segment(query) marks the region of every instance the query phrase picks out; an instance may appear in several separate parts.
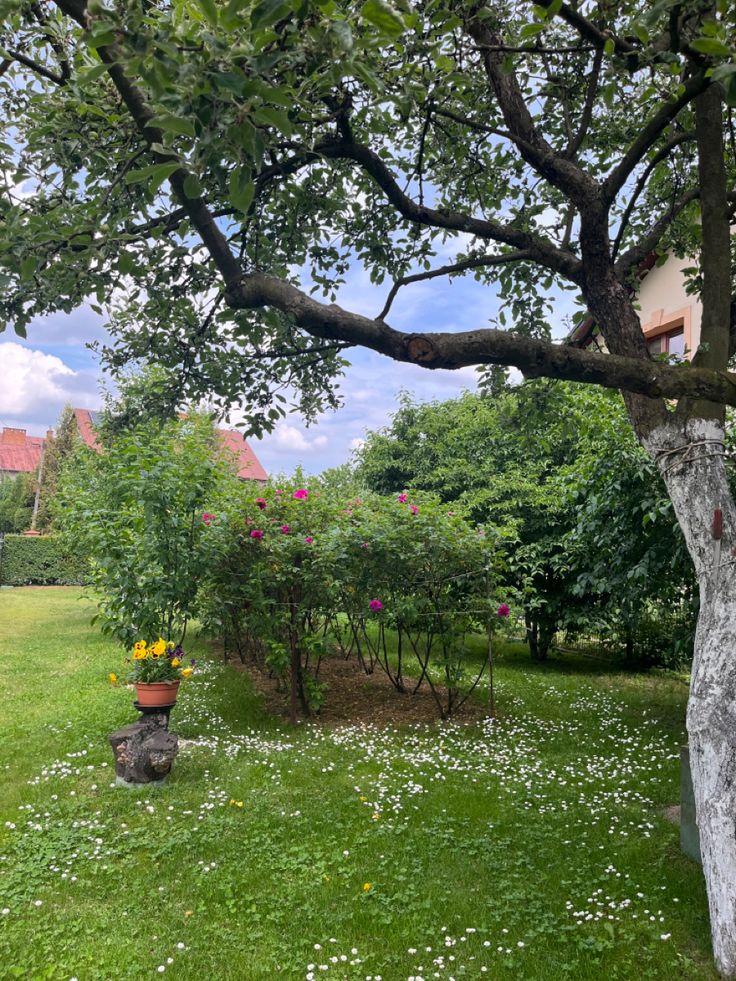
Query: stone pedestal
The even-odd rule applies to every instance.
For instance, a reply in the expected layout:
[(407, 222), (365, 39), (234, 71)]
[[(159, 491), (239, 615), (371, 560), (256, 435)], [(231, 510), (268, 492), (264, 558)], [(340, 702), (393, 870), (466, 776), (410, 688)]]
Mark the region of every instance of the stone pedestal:
[(115, 759), (116, 775), (119, 781), (132, 785), (163, 781), (169, 773), (178, 749), (178, 736), (168, 730), (169, 712), (171, 708), (167, 707), (163, 710), (149, 711), (137, 721), (110, 734), (109, 740)]

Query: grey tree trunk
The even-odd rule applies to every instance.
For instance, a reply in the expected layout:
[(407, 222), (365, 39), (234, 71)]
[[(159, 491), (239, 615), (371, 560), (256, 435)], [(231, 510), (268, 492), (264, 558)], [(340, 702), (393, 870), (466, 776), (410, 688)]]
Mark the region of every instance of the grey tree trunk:
[[(695, 566), (700, 587), (701, 610), (697, 627), (687, 721), (696, 812), (709, 903), (714, 956), (717, 968), (726, 978), (736, 978), (736, 508), (726, 479), (722, 426), (716, 421), (697, 419), (684, 424), (675, 419), (654, 431), (644, 442), (664, 477)], [(713, 535), (714, 511), (722, 511), (723, 536), (719, 546)]]

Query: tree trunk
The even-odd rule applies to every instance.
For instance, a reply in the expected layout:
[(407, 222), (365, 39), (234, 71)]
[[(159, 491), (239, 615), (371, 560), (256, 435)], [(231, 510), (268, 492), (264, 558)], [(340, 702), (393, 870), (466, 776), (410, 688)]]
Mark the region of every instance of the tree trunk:
[[(723, 428), (717, 421), (696, 419), (684, 424), (674, 418), (645, 439), (645, 445), (655, 459), (664, 478), (698, 575), (701, 602), (695, 644), (687, 722), (696, 812), (709, 903), (714, 956), (718, 970), (727, 978), (736, 978), (736, 509), (727, 481), (723, 451)], [(714, 511), (722, 511), (722, 540), (719, 547), (713, 533)]]

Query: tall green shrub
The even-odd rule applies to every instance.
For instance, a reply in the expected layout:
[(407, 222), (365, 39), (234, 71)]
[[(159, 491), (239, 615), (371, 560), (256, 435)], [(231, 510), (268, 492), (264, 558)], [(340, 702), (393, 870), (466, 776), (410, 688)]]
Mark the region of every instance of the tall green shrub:
[(218, 452), (211, 418), (193, 414), (185, 419), (143, 423), (116, 436), (100, 455), (80, 452), (65, 470), (61, 480), (59, 513), (65, 539), (90, 558), (90, 579), (97, 595), (101, 628), (128, 646), (140, 638), (182, 639), (191, 618), (196, 615), (199, 586), (211, 552), (205, 517), (237, 482), (230, 463)]

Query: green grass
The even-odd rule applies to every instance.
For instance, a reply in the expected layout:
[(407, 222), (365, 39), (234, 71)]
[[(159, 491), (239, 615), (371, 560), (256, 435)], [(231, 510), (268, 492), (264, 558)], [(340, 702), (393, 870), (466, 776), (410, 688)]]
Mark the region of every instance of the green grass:
[(265, 716), (247, 678), (206, 657), (205, 671), (182, 688), (172, 727), (187, 740), (164, 787), (115, 788), (107, 733), (134, 719), (131, 691), (107, 685), (107, 673), (118, 668), (123, 654), (88, 624), (94, 610), (75, 588), (0, 590), (0, 977), (98, 981), (166, 976), (194, 981), (257, 981), (276, 978), (413, 978), (574, 979), (714, 979), (701, 870), (679, 852), (677, 829), (662, 818), (662, 808), (678, 799), (678, 748), (683, 738), (685, 686), (662, 675), (621, 675), (588, 660), (563, 657), (535, 667), (519, 647), (506, 649), (497, 664), (499, 723), (467, 726), (448, 724), (398, 731), (366, 726), (328, 731), (312, 724), (290, 731)]

